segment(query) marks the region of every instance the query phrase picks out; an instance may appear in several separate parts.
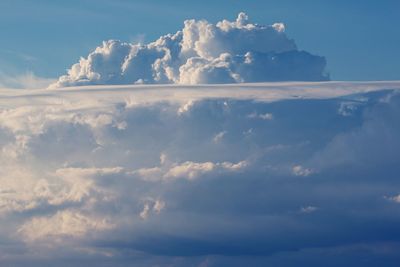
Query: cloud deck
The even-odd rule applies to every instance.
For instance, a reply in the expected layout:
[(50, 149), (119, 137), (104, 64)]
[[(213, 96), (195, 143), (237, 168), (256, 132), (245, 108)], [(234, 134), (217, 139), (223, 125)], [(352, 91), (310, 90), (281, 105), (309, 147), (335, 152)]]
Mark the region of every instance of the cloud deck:
[[(184, 266), (210, 259), (218, 266), (242, 266), (246, 260), (235, 255), (256, 255), (252, 266), (262, 266), (285, 254), (284, 263), (296, 262), (298, 258), (311, 257), (315, 259), (335, 261), (335, 253), (350, 253), (356, 261), (359, 247), (377, 253), (392, 253), (390, 257), (398, 257), (397, 244), (389, 241), (398, 239), (399, 173), (400, 98), (398, 92), (399, 82), (352, 83), (329, 82), (325, 83), (273, 83), (259, 84), (185, 86), (167, 85), (93, 86), (48, 90), (0, 90), (0, 233), (0, 258), (4, 262), (19, 262), (22, 256), (34, 266), (59, 263), (65, 257), (77, 259), (82, 266), (107, 262), (129, 262), (139, 266), (163, 263)], [(384, 252), (374, 249), (383, 242), (389, 249)]]

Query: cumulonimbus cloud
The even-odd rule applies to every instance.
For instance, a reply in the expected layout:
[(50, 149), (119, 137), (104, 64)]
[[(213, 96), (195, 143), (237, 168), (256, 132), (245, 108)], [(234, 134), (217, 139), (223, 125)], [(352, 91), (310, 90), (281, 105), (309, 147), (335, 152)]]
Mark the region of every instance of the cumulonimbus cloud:
[(52, 88), (71, 86), (103, 84), (163, 83), (186, 84), (231, 83), (273, 81), (319, 81), (328, 80), (330, 76), (325, 73), (326, 61), (324, 57), (313, 55), (305, 51), (299, 51), (294, 41), (286, 36), (284, 23), (277, 23), (267, 26), (251, 23), (245, 13), (240, 13), (235, 21), (222, 20), (214, 25), (204, 20), (185, 20), (183, 29), (173, 34), (168, 34), (149, 44), (134, 44), (113, 40), (105, 41), (85, 58), (81, 59), (69, 69), (67, 75), (61, 76), (56, 83), (52, 84)]
[[(373, 250), (370, 267), (383, 258), (393, 259), (395, 267), (398, 261), (400, 234), (398, 230), (400, 197), (400, 162), (400, 82), (334, 82), (312, 83), (304, 82), (193, 86), (136, 85), (126, 86), (94, 86), (77, 90), (0, 90), (0, 266), (64, 266), (65, 259), (75, 259), (74, 266), (174, 266), (178, 257), (183, 266), (203, 266), (194, 261), (210, 258), (214, 261), (208, 266), (298, 266), (298, 259), (310, 257), (315, 264), (306, 266), (323, 266), (327, 260), (337, 262), (351, 257), (358, 260), (360, 256), (356, 248), (362, 244), (361, 254)], [(253, 256), (259, 261), (253, 265)]]

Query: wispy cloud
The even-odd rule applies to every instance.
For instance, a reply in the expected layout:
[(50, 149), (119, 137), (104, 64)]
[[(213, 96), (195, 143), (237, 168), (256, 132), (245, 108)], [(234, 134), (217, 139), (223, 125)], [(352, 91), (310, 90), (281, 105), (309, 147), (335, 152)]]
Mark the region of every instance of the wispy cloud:
[(46, 88), (52, 83), (56, 80), (55, 79), (38, 77), (32, 72), (28, 72), (23, 74), (13, 75), (8, 74), (0, 72), (0, 88), (26, 89), (41, 89)]

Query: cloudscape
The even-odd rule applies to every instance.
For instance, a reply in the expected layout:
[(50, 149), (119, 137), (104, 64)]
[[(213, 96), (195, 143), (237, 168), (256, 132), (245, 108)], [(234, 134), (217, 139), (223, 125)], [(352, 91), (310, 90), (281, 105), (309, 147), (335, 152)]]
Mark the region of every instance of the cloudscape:
[[(0, 73), (0, 266), (15, 267), (23, 266), (186, 267), (252, 266), (257, 267), (339, 266), (394, 267), (400, 262), (400, 80), (364, 81), (331, 81), (330, 60), (312, 47), (308, 50), (294, 32), (288, 33), (284, 22), (256, 23), (244, 11), (233, 14), (220, 13), (218, 20), (207, 17), (183, 20), (175, 26), (182, 29), (149, 42), (142, 40), (120, 41), (110, 35), (97, 47), (91, 46), (86, 54), (55, 76), (35, 75), (34, 71), (15, 75)], [(124, 1), (115, 1), (118, 9), (131, 7)], [(98, 12), (91, 5), (89, 16), (93, 20)], [(55, 13), (68, 8), (49, 5)], [(70, 43), (80, 43), (78, 37)]]

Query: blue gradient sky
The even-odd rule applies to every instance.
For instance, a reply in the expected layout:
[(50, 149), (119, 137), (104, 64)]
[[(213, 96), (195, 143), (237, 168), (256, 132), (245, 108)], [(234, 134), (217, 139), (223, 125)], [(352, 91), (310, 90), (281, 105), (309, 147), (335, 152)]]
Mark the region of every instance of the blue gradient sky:
[(185, 1), (175, 0), (171, 1), (83, 0), (60, 1), (48, 0), (29, 1), (17, 0), (9, 1), (0, 1), (0, 27), (2, 35), (0, 46), (0, 71), (4, 74), (15, 75), (31, 72), (43, 77), (57, 77), (79, 59), (100, 44), (102, 40), (115, 39), (126, 41), (151, 41), (166, 33), (173, 33), (182, 28), (183, 20), (191, 18), (204, 18), (213, 23), (223, 18), (234, 19), (239, 11), (247, 12), (252, 21), (262, 24), (270, 24), (276, 22), (285, 22), (288, 36), (295, 39), (299, 48), (327, 57), (329, 71), (333, 80), (389, 80), (400, 79), (400, 18), (398, 14), (400, 2), (388, 0), (382, 1), (312, 1), (308, 0), (300, 1), (281, 0), (277, 1), (212, 1), (208, 0), (198, 1)]

